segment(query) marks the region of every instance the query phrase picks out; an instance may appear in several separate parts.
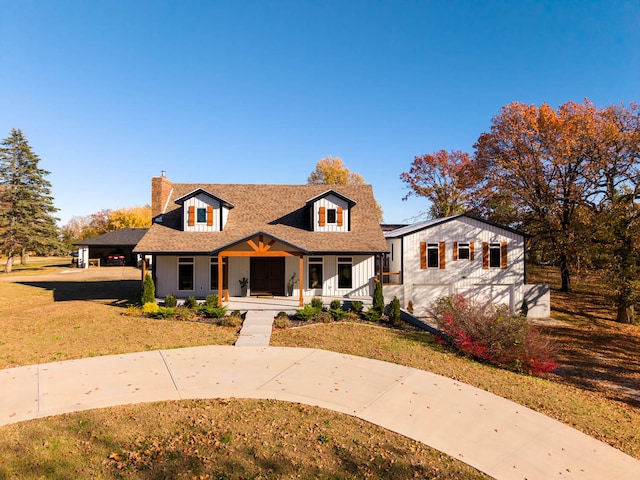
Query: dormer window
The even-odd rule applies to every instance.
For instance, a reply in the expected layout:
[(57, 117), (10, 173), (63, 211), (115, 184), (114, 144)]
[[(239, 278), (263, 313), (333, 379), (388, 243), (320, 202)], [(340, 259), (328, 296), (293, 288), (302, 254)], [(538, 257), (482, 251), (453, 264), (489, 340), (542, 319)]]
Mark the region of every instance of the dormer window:
[(230, 211), (234, 206), (230, 203), (200, 188), (199, 188), (177, 199), (176, 204), (181, 205), (183, 212), (183, 228), (185, 231), (198, 232), (212, 232), (223, 231)]
[(348, 232), (351, 228), (351, 212), (355, 202), (332, 189), (307, 201), (307, 205), (311, 206), (312, 224), (313, 231), (334, 232)]

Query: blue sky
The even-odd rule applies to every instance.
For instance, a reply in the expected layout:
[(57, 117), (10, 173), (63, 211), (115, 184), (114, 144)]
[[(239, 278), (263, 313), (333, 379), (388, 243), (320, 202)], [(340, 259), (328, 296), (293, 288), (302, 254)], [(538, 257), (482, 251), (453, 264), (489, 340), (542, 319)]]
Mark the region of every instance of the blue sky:
[(556, 106), (569, 101), (582, 102), (586, 97), (599, 106), (640, 101), (640, 1), (628, 1), (409, 1), (270, 1), (0, 0), (0, 138), (6, 138), (12, 128), (21, 128), (48, 171), (62, 225), (73, 216), (149, 203), (151, 178), (164, 170), (173, 182), (234, 183), (304, 183), (318, 161), (327, 155), (342, 157), (346, 166), (372, 184), (388, 223), (408, 222), (429, 207), (423, 199), (401, 200), (407, 191), (399, 176), (416, 156), (441, 149), (469, 151), (503, 105), (515, 101)]

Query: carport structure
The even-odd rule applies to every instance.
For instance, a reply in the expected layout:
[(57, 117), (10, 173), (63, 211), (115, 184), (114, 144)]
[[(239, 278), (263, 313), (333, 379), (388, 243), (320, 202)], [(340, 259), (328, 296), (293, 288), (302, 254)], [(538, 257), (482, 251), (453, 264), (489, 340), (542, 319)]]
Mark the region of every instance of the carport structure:
[(143, 228), (124, 228), (95, 237), (78, 242), (75, 244), (78, 248), (78, 268), (88, 268), (91, 260), (95, 259), (99, 266), (109, 254), (121, 254), (125, 256), (125, 260), (127, 265), (137, 266), (137, 256), (132, 251), (147, 231), (149, 229)]

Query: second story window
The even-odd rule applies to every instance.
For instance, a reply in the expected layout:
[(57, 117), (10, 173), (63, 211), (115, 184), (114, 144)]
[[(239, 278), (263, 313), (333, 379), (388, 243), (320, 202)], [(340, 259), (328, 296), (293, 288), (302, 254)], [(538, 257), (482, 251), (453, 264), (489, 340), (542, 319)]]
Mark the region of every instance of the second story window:
[(427, 246), (427, 268), (438, 268), (439, 264), (439, 243), (429, 243)]
[(198, 208), (197, 211), (197, 222), (200, 223), (206, 223), (207, 221), (207, 212), (206, 208)]
[(327, 223), (331, 224), (335, 224), (337, 220), (336, 219), (336, 209), (327, 209)]
[(491, 243), (489, 246), (489, 264), (490, 268), (501, 268), (501, 245), (498, 243)]
[(471, 258), (470, 253), (470, 243), (466, 242), (459, 242), (457, 245), (457, 259), (460, 260), (468, 260)]

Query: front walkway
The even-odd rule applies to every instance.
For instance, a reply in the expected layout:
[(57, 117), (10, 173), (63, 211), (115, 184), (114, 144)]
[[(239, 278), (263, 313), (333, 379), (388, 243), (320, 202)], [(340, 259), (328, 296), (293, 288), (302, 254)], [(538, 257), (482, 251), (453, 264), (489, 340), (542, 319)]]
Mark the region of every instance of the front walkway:
[(198, 398), (260, 398), (303, 403), (329, 409), (357, 417), (431, 446), (499, 480), (601, 479), (636, 480), (640, 478), (640, 461), (550, 418), (485, 391), (426, 371), (365, 358), (314, 349), (274, 347), (259, 348), (224, 346), (205, 346), (98, 357), (0, 370), (0, 425), (69, 412), (125, 404)]

